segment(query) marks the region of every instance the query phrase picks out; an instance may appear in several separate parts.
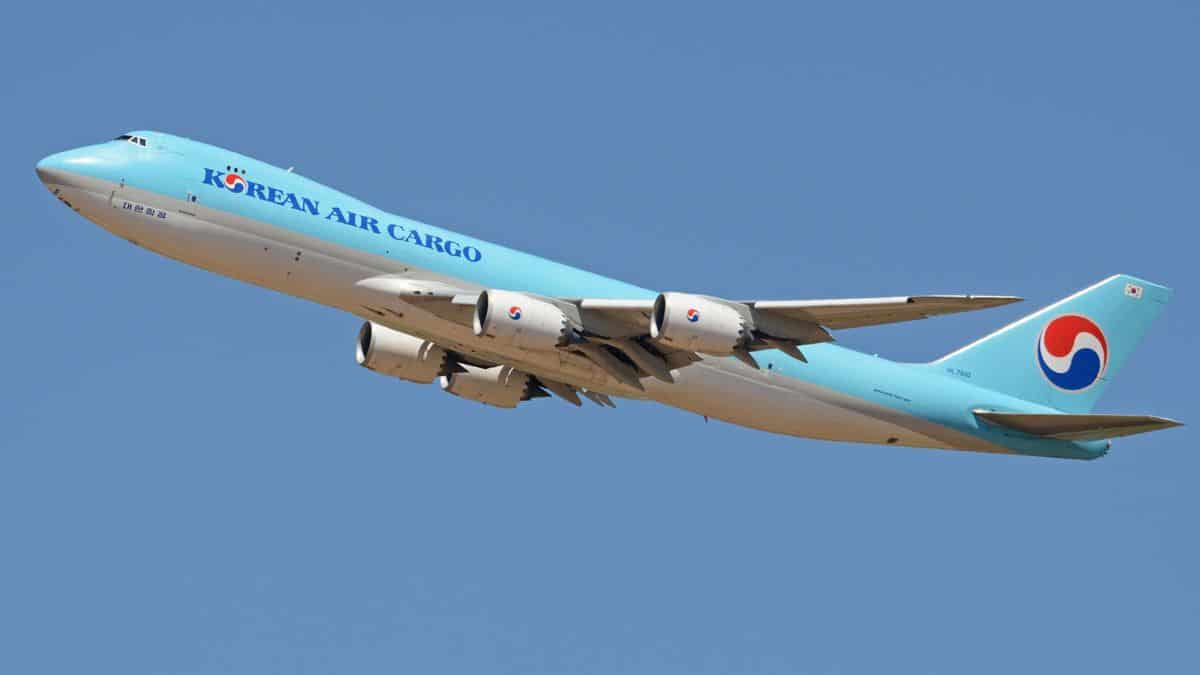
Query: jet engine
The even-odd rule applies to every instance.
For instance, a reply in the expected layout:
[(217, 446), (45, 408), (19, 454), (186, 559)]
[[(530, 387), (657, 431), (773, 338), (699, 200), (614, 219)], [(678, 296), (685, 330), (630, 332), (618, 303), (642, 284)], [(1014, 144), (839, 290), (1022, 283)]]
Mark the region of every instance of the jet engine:
[(368, 321), (360, 329), (357, 341), (356, 359), (358, 364), (376, 372), (417, 383), (428, 384), (449, 370), (450, 358), (446, 350), (432, 342)]
[(474, 334), (478, 336), (489, 336), (512, 346), (534, 350), (547, 351), (567, 344), (571, 341), (575, 331), (570, 319), (559, 307), (549, 302), (523, 294), (505, 290), (486, 290), (481, 292), (476, 303), (473, 321)]
[(502, 408), (515, 408), (521, 401), (540, 396), (546, 396), (536, 386), (531, 376), (510, 366), (497, 366), (485, 368), (462, 364), (460, 371), (443, 375), (440, 379), (440, 385), (443, 391), (467, 399)]
[(748, 324), (749, 317), (738, 310), (735, 304), (709, 297), (680, 293), (664, 293), (657, 297), (653, 306), (650, 324), (650, 337), (676, 348), (705, 354), (727, 356), (743, 348), (753, 340), (753, 326)]

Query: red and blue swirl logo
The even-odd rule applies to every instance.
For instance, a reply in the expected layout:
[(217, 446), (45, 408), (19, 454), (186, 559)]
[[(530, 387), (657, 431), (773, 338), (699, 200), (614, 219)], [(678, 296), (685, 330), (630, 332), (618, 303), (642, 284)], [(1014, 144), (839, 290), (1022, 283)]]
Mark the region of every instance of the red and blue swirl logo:
[(687, 321), (694, 323), (698, 322), (700, 318), (700, 314), (698, 310), (694, 308), (690, 308), (686, 313)]
[(225, 188), (236, 194), (239, 194), (245, 191), (247, 187), (247, 180), (239, 174), (229, 173), (224, 176), (224, 182)]
[(508, 311), (508, 315), (510, 319), (515, 320), (520, 320), (522, 315), (522, 309), (518, 306), (511, 306)]
[(1100, 378), (1106, 369), (1108, 356), (1108, 347), (1105, 335), (1096, 323), (1081, 315), (1069, 314), (1056, 317), (1045, 326), (1038, 340), (1037, 353), (1038, 363), (1043, 374), (1053, 386), (1069, 392), (1077, 392), (1088, 388)]

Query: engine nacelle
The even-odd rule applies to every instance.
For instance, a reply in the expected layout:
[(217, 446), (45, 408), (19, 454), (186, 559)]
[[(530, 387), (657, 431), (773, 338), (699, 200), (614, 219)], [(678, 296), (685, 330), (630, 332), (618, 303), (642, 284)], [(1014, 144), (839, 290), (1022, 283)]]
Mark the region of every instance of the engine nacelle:
[(368, 321), (360, 329), (357, 342), (356, 359), (358, 364), (377, 372), (417, 383), (428, 384), (447, 371), (449, 356), (446, 350), (432, 342)]
[(473, 323), (474, 334), (478, 336), (486, 335), (513, 346), (534, 350), (547, 351), (569, 343), (573, 330), (571, 321), (563, 311), (553, 304), (524, 294), (501, 290), (486, 290), (480, 293), (475, 309)]
[(747, 326), (746, 318), (733, 304), (702, 296), (680, 293), (664, 293), (656, 297), (650, 323), (650, 334), (652, 338), (675, 348), (708, 354), (726, 356), (743, 347), (752, 340), (753, 326)]
[(450, 373), (439, 378), (442, 391), (467, 399), (502, 408), (514, 408), (523, 400), (530, 398), (531, 376), (510, 366), (497, 366), (485, 368), (462, 364), (463, 371)]

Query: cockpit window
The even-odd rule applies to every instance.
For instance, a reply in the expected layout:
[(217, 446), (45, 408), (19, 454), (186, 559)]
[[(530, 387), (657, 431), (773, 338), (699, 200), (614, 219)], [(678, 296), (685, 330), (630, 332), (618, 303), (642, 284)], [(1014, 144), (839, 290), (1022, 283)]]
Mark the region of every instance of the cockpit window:
[(147, 140), (143, 137), (126, 134), (122, 134), (113, 140), (123, 140), (132, 143), (141, 147), (147, 147)]

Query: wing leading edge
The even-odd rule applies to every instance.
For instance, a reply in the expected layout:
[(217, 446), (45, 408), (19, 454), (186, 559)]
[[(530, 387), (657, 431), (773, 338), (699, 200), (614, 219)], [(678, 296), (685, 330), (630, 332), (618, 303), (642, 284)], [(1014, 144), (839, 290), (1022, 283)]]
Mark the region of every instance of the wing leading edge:
[(922, 295), (896, 297), (820, 300), (750, 301), (744, 303), (759, 310), (799, 320), (811, 321), (829, 329), (834, 330), (917, 320), (940, 315), (972, 311), (1010, 304), (1023, 299), (1015, 296), (971, 295)]

